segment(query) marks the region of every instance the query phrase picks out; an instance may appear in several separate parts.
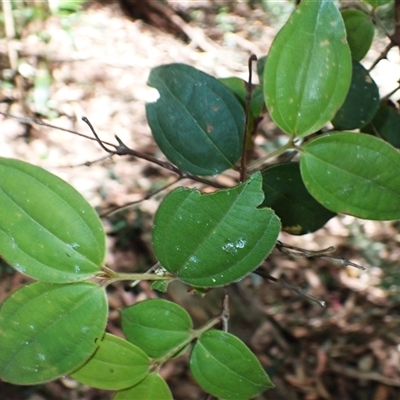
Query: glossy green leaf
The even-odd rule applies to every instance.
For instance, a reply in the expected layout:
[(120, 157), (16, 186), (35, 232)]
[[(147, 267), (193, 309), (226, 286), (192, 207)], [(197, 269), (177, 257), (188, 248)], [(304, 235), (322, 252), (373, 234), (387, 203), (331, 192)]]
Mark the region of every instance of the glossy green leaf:
[(181, 344), (189, 339), (192, 328), (192, 321), (188, 313), (181, 307), (172, 302), (160, 299), (152, 299), (141, 302), (129, 307), (124, 308), (121, 313), (122, 325), (123, 332), (129, 341), (143, 350), (151, 357), (156, 358), (160, 358)]
[(259, 80), (261, 85), (263, 85), (264, 73), (265, 66), (267, 58), (267, 56), (262, 56), (264, 57), (260, 57), (257, 61), (257, 72)]
[(335, 212), (348, 214), (367, 219), (378, 220), (391, 220), (400, 218), (400, 155), (397, 150), (385, 142), (370, 135), (346, 132), (323, 135), (304, 145), (300, 164), (302, 177), (306, 187), (315, 198), (327, 208)]
[(161, 376), (155, 373), (151, 373), (142, 381), (137, 385), (131, 388), (119, 391), (116, 394), (113, 398), (113, 400), (135, 400), (133, 399), (142, 400), (173, 400), (171, 392), (167, 384)]
[(43, 169), (18, 160), (0, 158), (0, 255), (17, 270), (38, 280), (56, 283), (64, 283), (82, 280), (94, 275), (100, 270), (105, 254), (105, 234), (101, 223), (95, 211), (77, 191), (64, 181)]
[(84, 384), (97, 388), (111, 390), (115, 390), (124, 389), (135, 385), (141, 381), (148, 375), (150, 368), (151, 360), (141, 349), (126, 341), (118, 337), (106, 333), (103, 339), (98, 342), (99, 347), (89, 361), (71, 375), (72, 378)]
[(299, 136), (305, 136), (317, 131), (333, 118), (336, 112), (343, 102), (347, 93), (351, 78), (351, 59), (350, 52), (346, 39), (346, 33), (341, 15), (331, 0), (303, 0), (291, 16), (288, 21), (275, 38), (268, 55), (264, 71), (264, 93), (266, 105), (272, 118), (279, 127), (287, 133)]
[(336, 215), (336, 214), (328, 210), (315, 200), (309, 193), (304, 185), (300, 172), (299, 163), (293, 162), (288, 163), (276, 164), (262, 172), (263, 180), (263, 189), (265, 198), (262, 206), (271, 207), (281, 220), (283, 230), (293, 234), (304, 234), (316, 231), (325, 225), (327, 221)]
[(197, 175), (214, 175), (232, 167), (238, 160), (241, 154), (245, 115), (242, 107), (232, 92), (215, 78), (187, 65), (181, 64), (169, 64), (152, 69), (149, 79), (148, 85), (157, 89), (160, 96), (157, 102), (146, 105), (147, 118), (155, 140), (162, 151), (172, 163), (181, 169)]
[(275, 387), (255, 356), (245, 344), (236, 337), (227, 332), (212, 330), (203, 334), (196, 343), (192, 351), (190, 358), (190, 368), (193, 375), (199, 385), (207, 392), (214, 396), (228, 400), (239, 400), (250, 399), (267, 389)]
[(163, 267), (182, 281), (191, 285), (201, 287), (212, 287), (226, 285), (242, 278), (260, 265), (274, 247), (280, 230), (280, 221), (273, 211), (267, 208), (256, 208), (263, 202), (262, 181), (261, 173), (257, 173), (244, 183), (231, 189), (219, 190), (211, 194), (202, 194), (196, 189), (178, 188), (165, 197), (156, 214), (153, 233), (153, 245), (157, 257)]
[(393, 2), (393, 0), (363, 0), (367, 3), (374, 7), (374, 8), (385, 5), (391, 2)]
[(29, 385), (49, 381), (71, 372), (80, 366), (93, 354), (97, 347), (97, 343), (103, 336), (107, 318), (108, 308), (105, 290), (97, 285), (90, 282), (59, 285), (40, 282), (36, 282), (20, 289), (14, 293), (5, 301), (0, 310), (0, 378), (5, 381), (21, 385)]
[[(231, 90), (242, 105), (242, 106), (245, 111), (246, 103), (247, 91), (246, 86), (246, 82), (240, 78), (234, 77), (227, 78), (222, 78), (218, 80)], [(253, 89), (252, 95), (252, 100), (250, 106), (250, 115), (253, 119), (258, 117), (262, 115), (263, 106), (264, 102), (262, 88), (258, 86)]]
[(372, 120), (379, 106), (379, 90), (376, 84), (371, 77), (366, 69), (357, 61), (353, 61), (353, 68), (352, 79), (349, 91), (343, 104), (331, 122), (337, 130), (350, 130), (357, 129), (362, 127)]
[(375, 29), (371, 17), (359, 10), (353, 9), (348, 9), (341, 11), (342, 18), (343, 18), (347, 34), (347, 39), (353, 59), (359, 61), (364, 58), (371, 46), (373, 40)]
[(242, 105), (244, 107), (246, 103), (246, 83), (244, 80), (237, 77), (228, 77), (226, 78), (220, 78), (219, 81), (225, 85), (236, 97)]
[(400, 148), (400, 114), (399, 110), (395, 107), (385, 102), (383, 102), (380, 106), (372, 121), (367, 126), (363, 128), (363, 132), (372, 134), (377, 136), (383, 139), (389, 143), (396, 148)]

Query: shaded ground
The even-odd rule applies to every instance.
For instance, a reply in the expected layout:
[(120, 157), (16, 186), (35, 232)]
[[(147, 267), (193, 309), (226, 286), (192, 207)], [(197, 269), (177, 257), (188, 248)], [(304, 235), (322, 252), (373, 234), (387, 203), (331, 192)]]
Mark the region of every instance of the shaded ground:
[[(319, 259), (293, 259), (274, 250), (265, 266), (271, 274), (295, 285), (300, 285), (310, 294), (326, 301), (325, 309), (275, 283), (250, 278), (228, 288), (231, 300), (230, 330), (251, 346), (273, 379), (277, 389), (263, 394), (259, 399), (306, 400), (327, 399), (394, 400), (400, 398), (400, 311), (398, 288), (399, 224), (360, 221), (350, 217), (336, 217), (317, 233), (298, 237), (282, 234), (281, 240), (292, 245), (315, 250), (333, 245), (337, 247), (336, 256), (349, 258), (368, 269), (361, 273), (353, 268), (343, 268)], [(204, 1), (194, 9), (180, 9), (194, 19), (189, 26), (203, 29), (192, 33), (192, 40), (167, 34), (138, 20), (132, 21), (125, 17), (117, 4), (93, 4), (82, 13), (62, 18), (52, 17), (44, 21), (36, 20), (24, 29), (16, 45), (27, 77), (20, 89), (3, 87), (1, 98), (16, 101), (0, 103), (0, 110), (32, 119), (38, 113), (53, 116), (51, 124), (91, 135), (80, 119), (84, 115), (88, 117), (103, 140), (113, 142), (115, 133), (128, 145), (138, 151), (163, 157), (152, 140), (145, 118), (144, 105), (151, 93), (145, 85), (151, 67), (172, 62), (184, 62), (219, 77), (232, 76), (246, 77), (247, 57), (253, 52), (260, 56), (266, 54), (278, 24), (258, 6), (252, 10), (243, 3), (217, 13), (210, 2)], [(100, 212), (138, 200), (175, 178), (172, 174), (142, 161), (124, 158), (107, 159), (87, 166), (83, 164), (105, 157), (97, 144), (69, 133), (36, 125), (26, 125), (12, 119), (1, 119), (0, 124), (0, 156), (23, 159), (50, 170), (74, 185)], [(150, 245), (152, 217), (162, 196), (155, 196), (123, 212), (104, 219), (109, 236), (108, 266), (121, 271), (143, 271), (155, 262)], [(74, 399), (111, 399), (111, 393), (86, 388), (66, 378), (38, 387), (19, 388), (0, 382), (1, 397), (9, 400)], [(168, 296), (185, 307), (199, 325), (218, 312), (224, 289), (214, 290), (202, 299), (187, 294), (186, 288), (176, 284), (168, 291)], [(196, 385), (188, 373), (186, 356), (167, 364), (161, 372), (170, 385), (176, 399), (206, 399), (205, 395)], [(133, 291), (121, 284), (110, 287), (110, 332), (120, 334), (118, 309), (156, 295), (143, 283)], [(24, 282), (25, 278), (3, 266), (1, 270), (0, 299)], [(51, 85), (35, 91), (30, 85), (29, 68), (39, 70), (43, 77), (51, 73)], [(276, 132), (269, 132), (258, 141), (269, 149), (280, 141)], [(0, 40), (0, 60), (3, 67), (9, 67), (9, 51), (5, 40)], [(384, 94), (391, 89), (386, 79), (391, 70), (378, 74)], [(280, 12), (286, 17), (291, 9), (290, 4), (282, 3)], [(380, 52), (378, 48), (371, 52), (370, 59)], [(222, 181), (230, 182), (229, 176), (221, 176)]]

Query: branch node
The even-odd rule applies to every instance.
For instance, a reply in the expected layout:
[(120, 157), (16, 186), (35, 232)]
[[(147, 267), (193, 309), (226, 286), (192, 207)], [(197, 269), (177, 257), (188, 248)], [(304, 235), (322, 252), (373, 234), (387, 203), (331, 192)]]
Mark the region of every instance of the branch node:
[(103, 150), (107, 152), (112, 154), (116, 154), (116, 152), (107, 148), (100, 139), (91, 123), (90, 122), (87, 117), (85, 117), (85, 116), (81, 118), (89, 127), (95, 137), (95, 138), (97, 142)]

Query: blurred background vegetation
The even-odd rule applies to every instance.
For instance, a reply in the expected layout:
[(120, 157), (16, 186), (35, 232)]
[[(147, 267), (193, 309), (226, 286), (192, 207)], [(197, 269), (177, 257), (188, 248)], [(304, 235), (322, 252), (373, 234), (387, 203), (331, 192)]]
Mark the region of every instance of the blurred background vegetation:
[[(3, 1), (0, 16), (0, 111), (20, 118), (0, 117), (0, 155), (22, 159), (44, 167), (70, 182), (101, 212), (132, 202), (132, 207), (103, 218), (108, 235), (109, 254), (107, 262), (110, 267), (123, 271), (143, 271), (155, 262), (151, 247), (152, 218), (165, 191), (142, 201), (147, 195), (174, 181), (174, 176), (145, 162), (132, 159), (108, 159), (96, 144), (67, 132), (42, 126), (40, 121), (88, 134), (80, 119), (84, 114), (90, 119), (104, 140), (112, 141), (115, 133), (135, 150), (161, 157), (146, 123), (144, 105), (148, 95), (146, 80), (151, 68), (164, 63), (185, 62), (218, 77), (237, 76), (247, 79), (247, 59), (250, 54), (265, 55), (275, 34), (294, 8), (295, 1), (138, 1), (133, 0), (103, 1), (62, 0), (37, 1)], [(399, 259), (400, 223), (362, 221), (348, 216), (337, 216), (317, 233), (296, 237), (283, 233), (280, 239), (292, 245), (315, 250), (334, 245), (337, 257), (345, 257), (368, 268), (365, 272), (333, 265), (326, 260), (294, 258), (274, 251), (265, 266), (272, 275), (302, 288), (328, 305), (324, 308), (282, 285), (252, 277), (230, 287), (231, 311), (230, 329), (252, 348), (274, 381), (276, 389), (261, 395), (259, 399), (306, 400), (329, 399), (354, 400), (396, 400), (400, 398), (400, 330)], [(66, 377), (57, 381), (33, 387), (16, 387), (0, 381), (1, 397), (8, 400), (109, 399), (112, 393), (90, 389)], [(188, 294), (185, 286), (172, 285), (167, 296), (185, 307), (199, 324), (218, 312), (224, 290), (213, 290), (203, 298)], [(118, 309), (156, 295), (144, 281), (134, 289), (119, 283), (110, 288), (110, 332), (120, 334)], [(172, 361), (162, 371), (178, 400), (207, 399), (187, 373), (187, 360), (183, 357)], [(382, 94), (390, 93), (393, 84), (397, 85), (399, 56), (396, 47), (374, 72)], [(393, 3), (380, 9), (376, 40), (366, 59), (370, 66), (388, 44), (383, 30), (393, 29)], [(258, 134), (259, 156), (281, 144), (282, 135), (265, 115)], [(27, 280), (2, 262), (0, 268), (0, 300)], [(232, 176), (227, 173), (218, 178), (225, 184), (233, 184)]]

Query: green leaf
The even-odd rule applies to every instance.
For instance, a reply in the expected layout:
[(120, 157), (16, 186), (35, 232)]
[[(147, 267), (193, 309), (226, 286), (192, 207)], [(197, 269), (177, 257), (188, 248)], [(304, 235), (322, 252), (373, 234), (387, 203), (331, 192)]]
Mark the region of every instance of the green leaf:
[(336, 214), (328, 210), (315, 200), (306, 189), (302, 180), (300, 172), (299, 163), (292, 162), (290, 163), (275, 164), (262, 172), (263, 180), (263, 190), (266, 197), (262, 206), (271, 207), (281, 220), (283, 230), (293, 234), (304, 234), (316, 231), (325, 225), (327, 221), (336, 215)]
[(263, 56), (257, 60), (257, 72), (261, 85), (263, 85), (264, 73), (265, 66), (267, 58), (267, 56)]
[(231, 189), (219, 190), (211, 194), (202, 194), (197, 190), (178, 188), (165, 197), (156, 214), (153, 233), (154, 250), (159, 261), (165, 269), (187, 284), (199, 287), (214, 287), (228, 284), (240, 279), (252, 271), (263, 262), (275, 245), (280, 229), (279, 219), (270, 208), (256, 208), (263, 202), (262, 181), (261, 174), (257, 173), (244, 183)]
[(105, 235), (101, 222), (94, 210), (76, 190), (64, 181), (43, 169), (18, 160), (0, 158), (0, 255), (11, 265), (19, 271), (35, 279), (55, 283), (64, 283), (83, 280), (94, 275), (99, 271), (105, 255)]
[(370, 124), (363, 128), (363, 132), (372, 134), (377, 136), (383, 139), (389, 143), (396, 148), (400, 148), (400, 114), (399, 110), (395, 107), (385, 102), (382, 102), (378, 110)]
[(147, 355), (139, 348), (120, 338), (106, 333), (103, 339), (98, 343), (99, 347), (89, 361), (71, 375), (72, 378), (86, 385), (101, 389), (114, 390), (124, 389), (135, 385), (144, 379), (149, 373), (151, 361)]
[(193, 328), (191, 319), (188, 313), (181, 307), (172, 302), (160, 299), (152, 299), (144, 301), (123, 309), (121, 313), (122, 325), (123, 332), (129, 341), (143, 350), (152, 358), (160, 358), (190, 338), (190, 332)]
[(113, 398), (113, 400), (131, 400), (135, 399), (146, 400), (173, 400), (171, 392), (168, 386), (161, 376), (155, 373), (151, 373), (142, 381), (137, 385), (131, 388), (119, 391)]
[(364, 0), (365, 2), (369, 4), (375, 8), (388, 4), (394, 0)]
[(153, 281), (151, 285), (151, 289), (154, 290), (164, 293), (167, 292), (168, 286), (171, 281), (163, 280), (159, 280), (161, 281)]
[(190, 358), (190, 368), (193, 375), (197, 382), (204, 390), (214, 396), (229, 400), (238, 400), (249, 399), (274, 386), (257, 359), (245, 344), (236, 337), (226, 332), (214, 330), (210, 330), (203, 334), (196, 343), (192, 351)]
[(232, 92), (242, 105), (242, 107), (245, 107), (246, 103), (246, 83), (244, 80), (237, 77), (226, 77), (228, 78), (223, 78), (217, 79), (222, 83)]
[(371, 46), (375, 31), (374, 25), (370, 16), (359, 10), (353, 9), (348, 9), (341, 11), (342, 18), (343, 18), (347, 34), (347, 38), (353, 59), (359, 61), (364, 58)]
[(303, 148), (300, 165), (302, 177), (306, 187), (315, 198), (327, 208), (335, 212), (349, 214), (361, 218), (377, 220), (391, 220), (400, 218), (400, 155), (397, 150), (385, 142), (372, 136), (358, 133), (342, 132), (324, 135), (307, 143)]
[(345, 101), (334, 117), (332, 123), (337, 130), (350, 130), (357, 129), (362, 127), (372, 120), (379, 106), (379, 90), (376, 84), (371, 77), (366, 69), (357, 61), (353, 61), (353, 69), (351, 85)]
[[(242, 105), (244, 111), (246, 107), (246, 99), (247, 95), (246, 82), (240, 78), (234, 77), (230, 77), (226, 78), (220, 78), (219, 81), (229, 88), (239, 101)], [(252, 119), (251, 124), (253, 124), (254, 118), (260, 117), (262, 114), (264, 100), (263, 95), (262, 89), (260, 86), (256, 86), (252, 93), (252, 100), (250, 104), (250, 115)]]
[(331, 0), (303, 0), (291, 16), (288, 21), (275, 38), (267, 58), (264, 73), (264, 93), (266, 105), (272, 118), (279, 127), (287, 133), (299, 136), (305, 136), (317, 131), (333, 118), (336, 112), (343, 102), (347, 93), (351, 78), (351, 60), (350, 51), (346, 41), (346, 33), (341, 15)]
[(233, 94), (218, 80), (192, 67), (182, 64), (169, 64), (152, 69), (149, 79), (148, 85), (157, 89), (160, 96), (157, 102), (146, 105), (147, 118), (155, 140), (162, 151), (172, 163), (181, 169), (197, 175), (214, 175), (234, 166), (241, 154), (245, 115), (242, 107)]
[(102, 338), (106, 324), (108, 308), (106, 295), (104, 289), (93, 283), (86, 282), (62, 285), (58, 285), (40, 282), (36, 282), (20, 289), (14, 293), (5, 301), (0, 310), (0, 378), (5, 381), (21, 385), (29, 385), (49, 381), (71, 372), (84, 363), (94, 352), (98, 345), (97, 341)]

